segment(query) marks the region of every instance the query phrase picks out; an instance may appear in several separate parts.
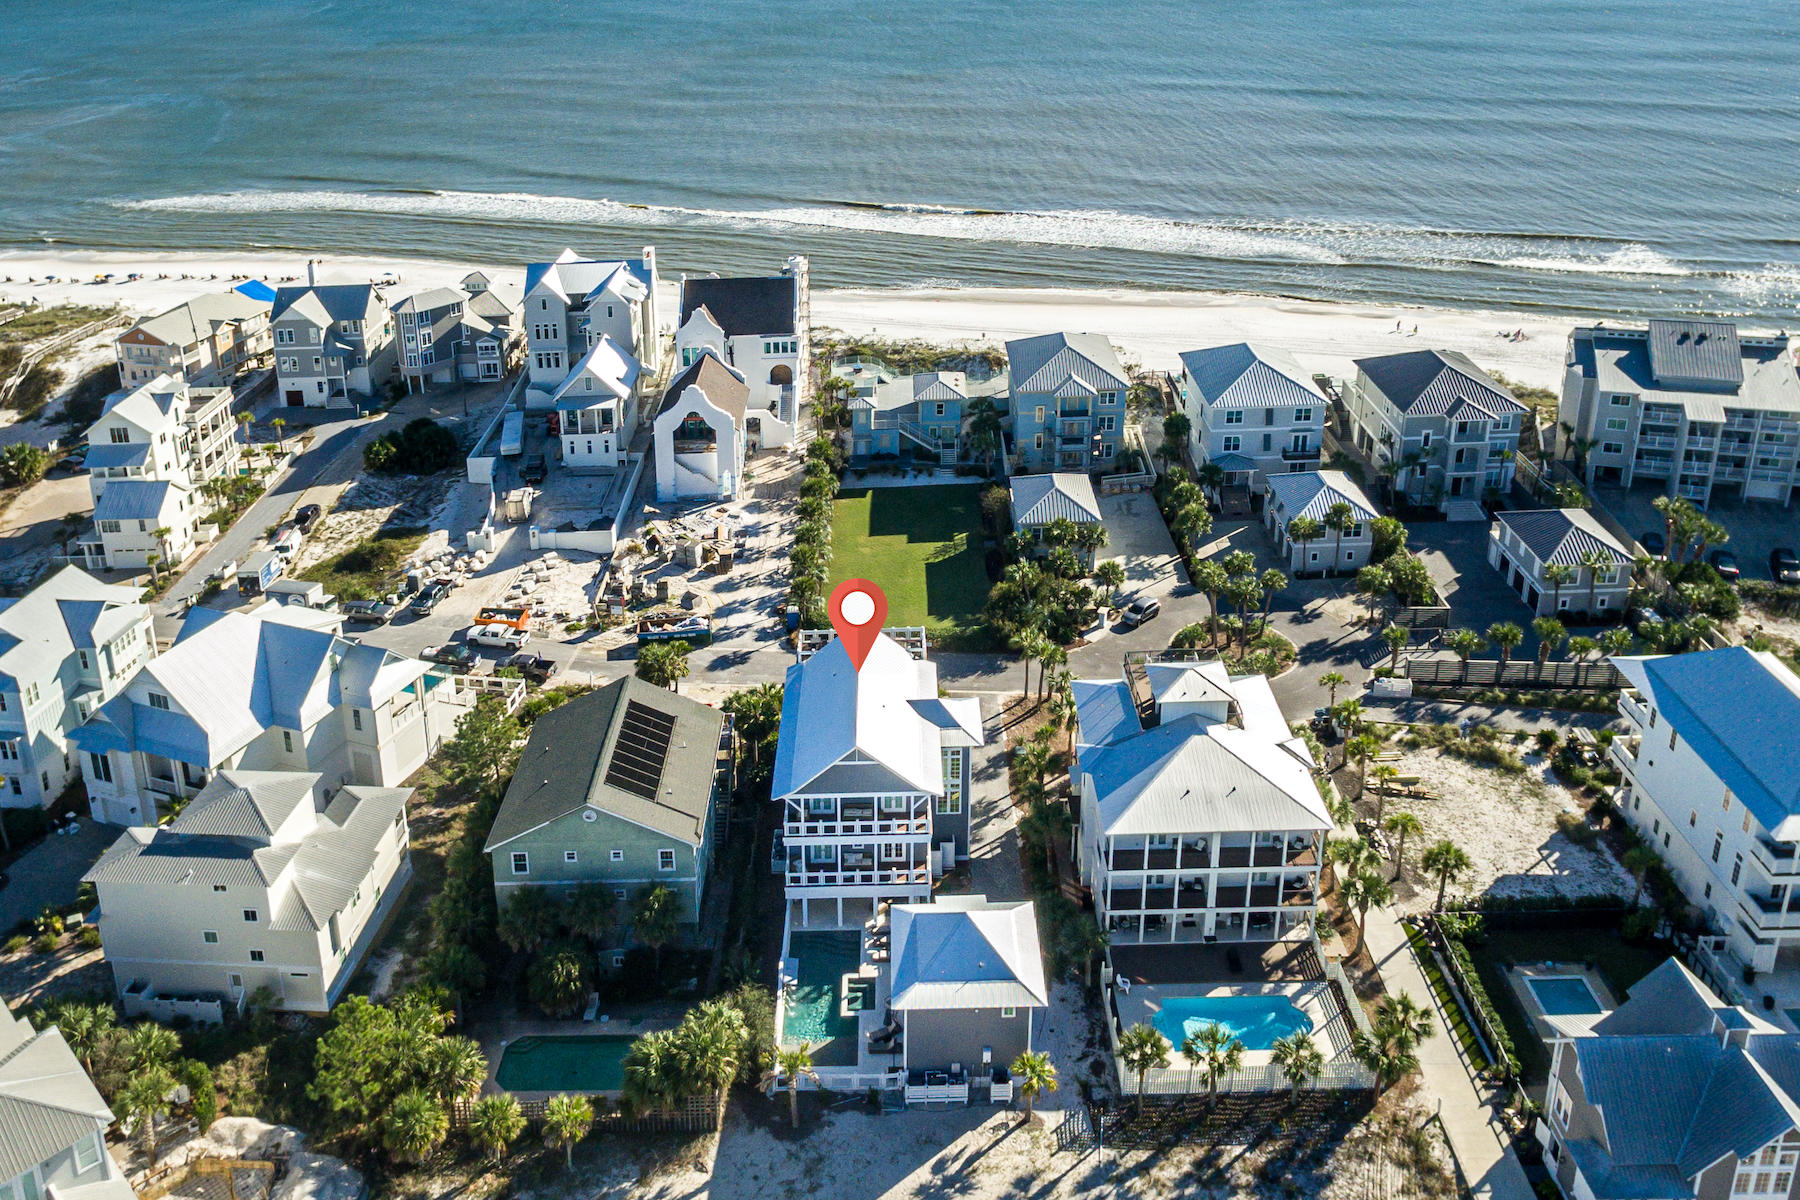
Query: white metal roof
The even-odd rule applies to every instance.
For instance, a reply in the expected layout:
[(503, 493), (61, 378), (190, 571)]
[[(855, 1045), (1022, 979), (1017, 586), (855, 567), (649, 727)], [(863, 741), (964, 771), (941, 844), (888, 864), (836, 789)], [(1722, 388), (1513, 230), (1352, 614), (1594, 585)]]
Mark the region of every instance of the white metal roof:
[(983, 1009), (1046, 1006), (1047, 988), (1032, 902), (995, 903), (977, 895), (941, 897), (931, 904), (898, 904), (891, 907), (890, 1006), (898, 1011)]

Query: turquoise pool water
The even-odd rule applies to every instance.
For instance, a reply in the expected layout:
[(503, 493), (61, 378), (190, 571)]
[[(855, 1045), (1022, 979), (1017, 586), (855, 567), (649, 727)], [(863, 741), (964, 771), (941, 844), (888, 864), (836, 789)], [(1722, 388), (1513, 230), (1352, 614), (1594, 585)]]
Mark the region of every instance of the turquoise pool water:
[(1597, 1014), (1606, 1011), (1584, 979), (1577, 976), (1553, 977), (1527, 977), (1526, 982), (1545, 1015), (1568, 1015)]
[(498, 1086), (507, 1091), (586, 1092), (619, 1091), (623, 1085), (623, 1061), (635, 1037), (627, 1035), (529, 1036), (517, 1039), (506, 1047), (495, 1079)]
[[(780, 1040), (785, 1044), (808, 1041), (816, 1051), (824, 1043), (842, 1039), (854, 1063), (858, 1021), (843, 1017), (840, 1012), (842, 977), (859, 969), (861, 942), (860, 932), (853, 931), (793, 932), (789, 939), (789, 953), (797, 962), (797, 982), (786, 1003)], [(814, 1062), (825, 1061), (815, 1052)]]
[(1268, 1050), (1277, 1039), (1297, 1032), (1311, 1030), (1311, 1020), (1284, 995), (1254, 995), (1213, 997), (1171, 997), (1163, 1000), (1161, 1009), (1152, 1018), (1152, 1025), (1166, 1037), (1178, 1052), (1187, 1036), (1209, 1025), (1222, 1025), (1249, 1050)]

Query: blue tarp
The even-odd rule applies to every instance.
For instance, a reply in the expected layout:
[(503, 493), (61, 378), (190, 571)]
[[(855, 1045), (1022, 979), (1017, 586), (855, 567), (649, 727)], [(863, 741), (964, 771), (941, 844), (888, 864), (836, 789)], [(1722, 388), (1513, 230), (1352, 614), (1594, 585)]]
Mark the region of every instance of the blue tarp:
[(251, 299), (272, 304), (277, 294), (274, 288), (260, 280), (249, 280), (232, 290)]

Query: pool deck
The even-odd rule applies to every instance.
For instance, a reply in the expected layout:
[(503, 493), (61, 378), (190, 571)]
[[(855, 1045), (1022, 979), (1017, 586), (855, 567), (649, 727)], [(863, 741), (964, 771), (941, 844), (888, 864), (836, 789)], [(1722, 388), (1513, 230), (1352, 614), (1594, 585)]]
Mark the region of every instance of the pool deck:
[(1536, 962), (1512, 964), (1505, 968), (1508, 984), (1539, 1037), (1549, 1044), (1554, 1035), (1542, 1007), (1527, 981), (1534, 978), (1579, 978), (1585, 982), (1604, 1010), (1609, 1012), (1619, 1004), (1600, 974), (1578, 962)]
[[(1180, 943), (1165, 945), (1121, 945), (1110, 947), (1109, 955), (1116, 974), (1136, 984), (1177, 984), (1203, 980), (1255, 984), (1318, 982), (1324, 979), (1324, 970), (1310, 941), (1296, 940), (1275, 942), (1243, 942), (1208, 944)], [(1231, 969), (1234, 957), (1239, 969)]]

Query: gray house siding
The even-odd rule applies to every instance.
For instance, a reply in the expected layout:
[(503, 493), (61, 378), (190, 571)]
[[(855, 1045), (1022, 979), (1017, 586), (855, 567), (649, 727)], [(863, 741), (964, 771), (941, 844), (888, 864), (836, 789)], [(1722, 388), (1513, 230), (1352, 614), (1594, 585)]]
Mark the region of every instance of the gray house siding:
[(962, 748), (957, 751), (961, 761), (960, 778), (960, 812), (944, 813), (937, 811), (937, 803), (933, 801), (932, 844), (934, 848), (950, 841), (955, 841), (958, 860), (967, 858), (970, 853), (970, 806), (971, 756), (968, 749)]
[(944, 1069), (955, 1063), (969, 1070), (979, 1070), (984, 1049), (991, 1051), (992, 1064), (1003, 1067), (1029, 1047), (1030, 1008), (1020, 1007), (1008, 1018), (998, 1009), (950, 1010), (914, 1010), (905, 1014), (905, 1061), (910, 1069)]
[[(647, 883), (661, 883), (680, 896), (680, 921), (697, 925), (711, 856), (709, 836), (706, 850), (591, 808), (564, 815), (493, 850), (492, 861), (497, 898), (503, 906), (513, 888), (532, 885), (570, 887), (594, 881), (625, 890), (627, 903)], [(674, 854), (674, 869), (663, 869), (660, 864), (664, 849)], [(514, 871), (514, 854), (525, 853), (526, 872)], [(572, 863), (567, 856), (571, 850), (576, 856)], [(592, 812), (594, 820), (583, 819)]]

